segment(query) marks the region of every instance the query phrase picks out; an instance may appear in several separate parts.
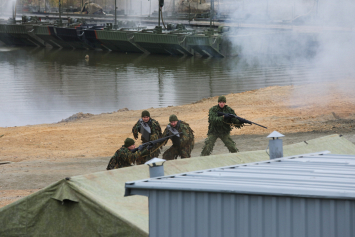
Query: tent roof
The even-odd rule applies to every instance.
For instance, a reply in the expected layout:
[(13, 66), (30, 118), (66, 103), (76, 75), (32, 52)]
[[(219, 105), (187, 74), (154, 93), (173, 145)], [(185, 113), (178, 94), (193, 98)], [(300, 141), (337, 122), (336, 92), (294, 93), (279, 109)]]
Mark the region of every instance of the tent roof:
[[(58, 231), (63, 236), (82, 236), (84, 226), (86, 236), (112, 235), (133, 236), (148, 236), (148, 201), (146, 197), (140, 196), (124, 197), (125, 189), (125, 182), (149, 178), (149, 170), (147, 164), (132, 167), (71, 177), (69, 180), (64, 179), (13, 203), (0, 209), (0, 236), (17, 236), (21, 234), (29, 236), (36, 236), (36, 233), (47, 233), (47, 236), (56, 236)], [(262, 151), (245, 152), (187, 159), (182, 159), (164, 162), (165, 175), (187, 172), (261, 161), (270, 159), (263, 149)], [(298, 154), (315, 152), (323, 150), (328, 150), (335, 154), (350, 154), (355, 155), (355, 145), (339, 135), (332, 135), (291, 145), (284, 146), (284, 155), (289, 156)]]

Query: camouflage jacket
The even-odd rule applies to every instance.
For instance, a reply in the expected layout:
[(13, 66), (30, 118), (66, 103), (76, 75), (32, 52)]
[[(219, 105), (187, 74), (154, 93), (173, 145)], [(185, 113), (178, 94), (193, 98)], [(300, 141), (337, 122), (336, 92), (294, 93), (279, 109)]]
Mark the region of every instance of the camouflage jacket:
[(234, 118), (228, 118), (226, 119), (222, 116), (218, 116), (217, 112), (220, 112), (232, 114), (236, 115), (233, 109), (226, 105), (222, 108), (218, 107), (220, 106), (218, 105), (212, 107), (209, 111), (209, 120), (208, 118), (209, 126), (207, 135), (229, 134), (233, 127), (239, 128), (243, 126), (242, 123), (240, 123), (238, 119)]
[(124, 146), (123, 146), (118, 150), (117, 150), (112, 158), (111, 158), (107, 167), (107, 171), (108, 170), (120, 168), (132, 166), (132, 164), (134, 164), (136, 160), (140, 161), (141, 158), (142, 160), (141, 153), (142, 152), (137, 151), (136, 153), (132, 153), (129, 149)]
[[(193, 136), (194, 131), (190, 128), (189, 124), (183, 121), (179, 120), (178, 123), (175, 128), (180, 134), (181, 131), (180, 137), (175, 137), (169, 138), (172, 140), (173, 144), (173, 146), (191, 146), (191, 151), (194, 145), (194, 134)], [(167, 137), (165, 136), (173, 135), (169, 128), (172, 127), (170, 123), (169, 123), (167, 127), (165, 129), (163, 133), (162, 137)], [(162, 144), (164, 145), (169, 141), (167, 140)]]
[[(150, 139), (150, 141), (158, 139), (162, 137), (162, 131), (159, 122), (151, 118), (148, 122), (147, 124), (148, 124), (151, 130)], [(133, 126), (132, 131), (133, 135), (135, 139), (138, 139), (138, 134), (140, 131), (140, 121), (138, 120), (136, 124)], [(142, 137), (141, 138), (142, 142), (144, 143), (149, 142)]]

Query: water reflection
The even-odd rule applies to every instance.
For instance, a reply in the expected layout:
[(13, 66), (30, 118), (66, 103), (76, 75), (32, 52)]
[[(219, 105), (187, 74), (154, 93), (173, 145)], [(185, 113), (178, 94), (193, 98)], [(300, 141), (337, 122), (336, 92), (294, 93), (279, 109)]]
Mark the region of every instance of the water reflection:
[[(170, 105), (179, 105), (192, 102), (208, 97), (224, 94), (241, 92), (273, 85), (290, 85), (305, 82), (310, 76), (322, 77), (328, 73), (313, 75), (312, 65), (292, 63), (282, 60), (267, 60), (263, 62), (249, 63), (238, 57), (222, 59), (133, 54), (125, 54), (95, 51), (67, 50), (53, 50), (38, 48), (24, 48), (18, 49), (0, 48), (0, 70), (1, 74), (0, 87), (0, 126), (14, 126), (56, 122), (77, 112), (94, 113), (110, 112), (126, 107), (130, 109), (141, 109), (153, 107), (164, 107)], [(84, 60), (87, 53), (90, 57), (89, 61)]]

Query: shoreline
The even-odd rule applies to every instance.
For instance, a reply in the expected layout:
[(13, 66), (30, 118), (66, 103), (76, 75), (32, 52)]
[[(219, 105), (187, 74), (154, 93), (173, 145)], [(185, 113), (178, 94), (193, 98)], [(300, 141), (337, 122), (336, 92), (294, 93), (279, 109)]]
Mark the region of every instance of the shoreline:
[[(267, 135), (275, 130), (281, 133), (318, 132), (336, 131), (352, 132), (355, 128), (352, 124), (355, 119), (355, 98), (349, 85), (346, 92), (334, 89), (331, 93), (325, 93), (323, 88), (316, 84), (296, 86), (274, 86), (245, 92), (226, 95), (228, 105), (234, 109), (239, 116), (269, 128), (264, 129), (255, 125), (232, 130), (231, 135)], [(96, 115), (89, 115), (82, 113), (75, 114), (78, 118), (72, 121), (68, 120), (50, 124), (44, 124), (13, 127), (0, 127), (0, 160), (16, 162), (34, 160), (44, 160), (89, 157), (104, 157), (109, 156), (120, 147), (126, 137), (134, 138), (131, 132), (132, 127), (140, 117), (142, 110), (129, 110), (125, 108), (112, 113), (103, 113)], [(158, 120), (163, 131), (168, 123), (168, 119), (171, 114), (176, 114), (179, 119), (189, 123), (195, 134), (196, 143), (206, 138), (208, 123), (208, 112), (211, 107), (217, 104), (217, 96), (210, 98), (206, 98), (190, 104), (168, 107), (148, 109), (152, 118)], [(339, 85), (328, 83), (328, 88), (334, 88)], [(135, 145), (142, 143), (139, 138)], [(344, 84), (349, 82), (345, 79)]]
[[(85, 117), (72, 121), (4, 128), (0, 127), (0, 161), (11, 161), (11, 163), (0, 165), (0, 179), (5, 181), (0, 185), (0, 208), (66, 177), (104, 171), (110, 158), (121, 145), (126, 137), (132, 137), (131, 128), (139, 118), (142, 110), (127, 110), (118, 112), (99, 114)], [(337, 90), (339, 85), (329, 84), (328, 87), (333, 89), (325, 92), (323, 87), (316, 85), (288, 86), (274, 86), (251, 91), (227, 95), (227, 104), (233, 108), (239, 116), (268, 127), (264, 129), (254, 125), (232, 130), (232, 137), (240, 151), (266, 150), (269, 139), (265, 137), (275, 130), (286, 136), (282, 138), (284, 145), (296, 143), (332, 134), (341, 134), (355, 144), (355, 98), (349, 85), (346, 90)], [(191, 104), (169, 107), (148, 109), (152, 117), (158, 120), (163, 130), (167, 124), (170, 114), (174, 113), (182, 120), (187, 121), (195, 132), (195, 147), (192, 153), (192, 157), (199, 156), (207, 133), (209, 108), (217, 104), (218, 96), (197, 101)], [(218, 138), (212, 155), (227, 153), (227, 149)], [(138, 139), (136, 145), (141, 143)], [(163, 148), (168, 149), (169, 145)]]

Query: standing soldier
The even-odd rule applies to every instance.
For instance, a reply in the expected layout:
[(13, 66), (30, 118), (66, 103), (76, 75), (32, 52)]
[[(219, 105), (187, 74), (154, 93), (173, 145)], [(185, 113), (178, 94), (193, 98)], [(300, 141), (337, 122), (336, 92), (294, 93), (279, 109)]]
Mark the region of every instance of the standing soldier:
[(238, 119), (224, 115), (225, 116), (218, 116), (218, 112), (221, 112), (236, 115), (233, 109), (226, 105), (226, 96), (219, 96), (218, 101), (218, 105), (212, 107), (209, 111), (209, 118), (208, 120), (209, 124), (207, 136), (208, 135), (205, 141), (205, 144), (201, 153), (201, 156), (207, 156), (211, 154), (215, 143), (219, 137), (231, 153), (235, 153), (238, 152), (235, 142), (231, 139), (230, 135), (230, 131), (231, 131), (233, 127), (240, 128), (244, 125)]
[(120, 168), (132, 166), (136, 161), (137, 165), (139, 163), (143, 163), (140, 161), (145, 159), (141, 156), (149, 152), (145, 150), (143, 152), (137, 151), (136, 153), (132, 153), (132, 151), (135, 147), (135, 142), (132, 138), (127, 138), (124, 142), (124, 144), (121, 148), (117, 150), (112, 158), (111, 158), (107, 167), (107, 170), (115, 169)]
[[(158, 122), (150, 117), (150, 113), (146, 110), (144, 110), (141, 115), (142, 118), (138, 120), (138, 122), (133, 126), (132, 131), (133, 135), (136, 140), (138, 139), (138, 133), (141, 133), (141, 137), (142, 143), (145, 143), (154, 140), (156, 140), (162, 137), (162, 133), (161, 128)], [(157, 145), (152, 148), (151, 149), (150, 153), (145, 156), (145, 161), (147, 161), (151, 159), (151, 158), (158, 157), (161, 151), (160, 152), (160, 147)], [(144, 163), (144, 159), (142, 162)]]
[[(193, 131), (190, 127), (188, 123), (184, 122), (185, 121), (178, 120), (177, 116), (173, 114), (169, 118), (170, 123), (167, 126), (163, 134), (163, 137), (176, 134), (177, 135), (171, 138), (173, 145), (169, 149), (165, 151), (163, 155), (163, 159), (170, 160), (176, 159), (179, 155), (182, 158), (191, 158), (191, 152), (194, 146), (194, 138)], [(162, 144), (165, 145), (168, 140), (167, 140)]]

